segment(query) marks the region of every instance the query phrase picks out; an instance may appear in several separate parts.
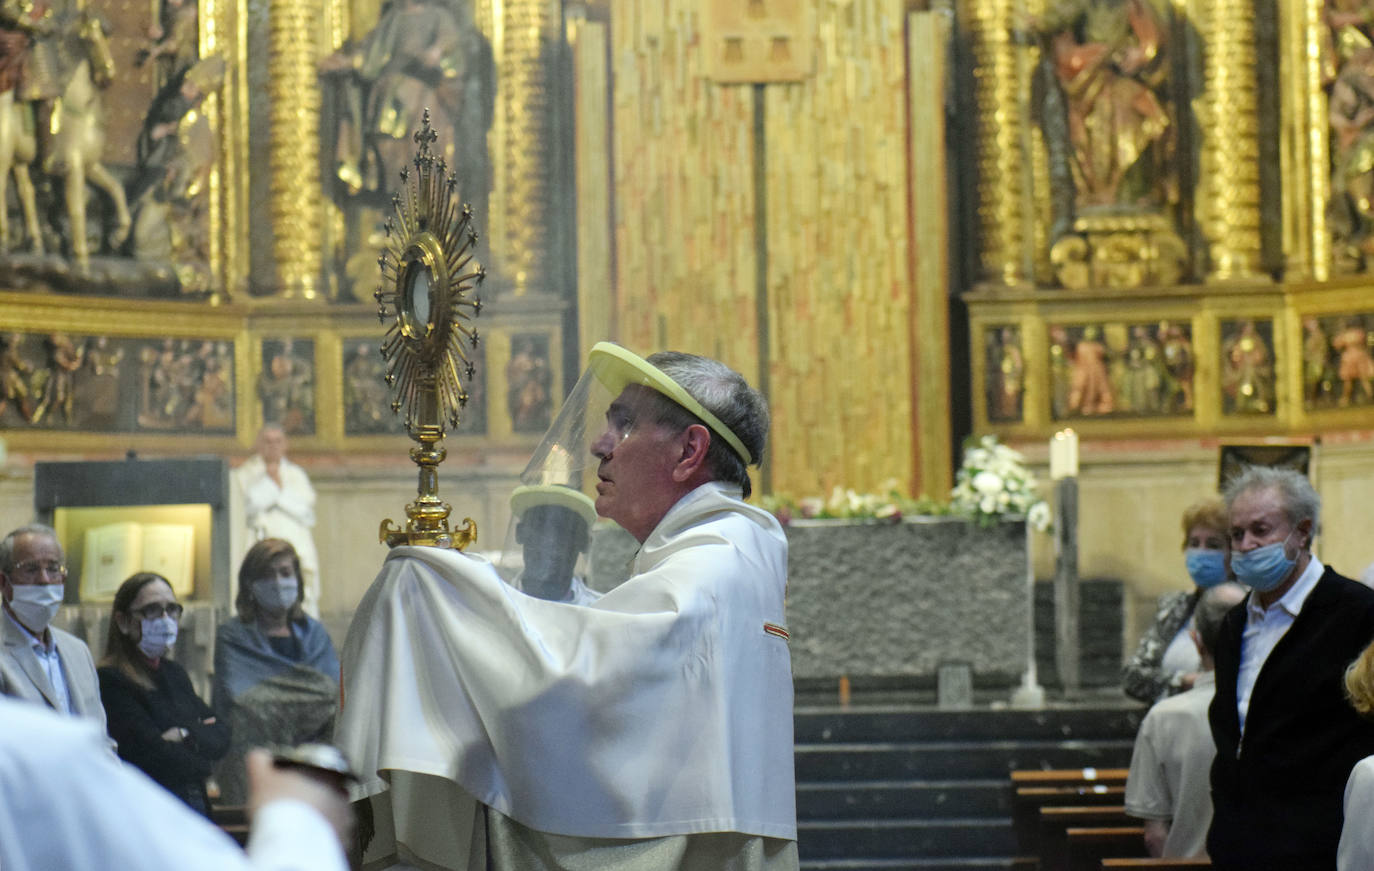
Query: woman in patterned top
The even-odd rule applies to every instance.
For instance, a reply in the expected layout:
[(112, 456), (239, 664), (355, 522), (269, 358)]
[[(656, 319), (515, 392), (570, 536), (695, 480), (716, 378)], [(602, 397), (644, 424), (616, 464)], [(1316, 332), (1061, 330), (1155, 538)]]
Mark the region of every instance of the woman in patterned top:
[(1194, 586), (1191, 590), (1171, 592), (1161, 596), (1153, 623), (1141, 639), (1134, 654), (1123, 669), (1123, 690), (1132, 697), (1151, 704), (1161, 698), (1186, 690), (1192, 686), (1200, 665), (1197, 651), (1188, 634), (1194, 610), (1202, 591), (1226, 580), (1229, 575), (1229, 526), (1226, 507), (1220, 499), (1213, 497), (1191, 505), (1182, 515), (1184, 561)]

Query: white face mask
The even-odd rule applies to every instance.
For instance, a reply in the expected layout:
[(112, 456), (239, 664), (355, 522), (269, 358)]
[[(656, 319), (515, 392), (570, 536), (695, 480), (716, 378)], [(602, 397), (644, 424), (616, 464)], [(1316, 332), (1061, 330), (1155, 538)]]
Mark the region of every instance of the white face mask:
[(285, 611), (295, 604), (299, 591), (298, 580), (294, 577), (266, 578), (252, 582), (252, 595), (258, 605), (268, 611), (275, 612)]
[(178, 633), (178, 623), (172, 616), (166, 615), (151, 619), (141, 619), (141, 636), (137, 646), (149, 659), (157, 659), (169, 652), (175, 643)]
[(21, 623), (32, 632), (39, 634), (43, 633), (57, 612), (63, 600), (65, 586), (61, 584), (48, 584), (28, 585), (12, 584), (13, 599), (9, 605)]

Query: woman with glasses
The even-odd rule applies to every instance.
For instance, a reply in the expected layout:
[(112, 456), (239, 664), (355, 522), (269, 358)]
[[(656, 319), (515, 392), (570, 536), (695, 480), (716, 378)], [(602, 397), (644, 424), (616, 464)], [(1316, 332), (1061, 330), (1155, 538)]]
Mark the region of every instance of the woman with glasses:
[(183, 610), (165, 577), (144, 571), (128, 578), (115, 594), (104, 656), (98, 669), (101, 697), (107, 716), (109, 735), (117, 742), (119, 756), (140, 769), (195, 810), (209, 817), (206, 783), (214, 762), (225, 755), (230, 743), (229, 725), (219, 720), (195, 692), (184, 668), (169, 658), (178, 634), (178, 622)]
[(223, 804), (241, 804), (246, 798), (244, 755), (253, 746), (330, 742), (339, 699), (339, 665), (334, 646), (322, 623), (304, 614), (300, 559), (292, 545), (282, 539), (266, 539), (258, 542), (247, 552), (239, 572), (239, 585), (235, 603), (237, 615), (219, 627), (215, 641), (214, 710), (232, 727), (234, 745), (215, 773)]

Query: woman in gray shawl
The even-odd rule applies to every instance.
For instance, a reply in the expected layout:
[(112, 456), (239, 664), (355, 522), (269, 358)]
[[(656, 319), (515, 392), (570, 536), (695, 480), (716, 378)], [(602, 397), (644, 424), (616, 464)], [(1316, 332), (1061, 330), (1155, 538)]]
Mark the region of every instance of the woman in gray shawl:
[(213, 705), (218, 717), (230, 724), (233, 740), (229, 751), (216, 772), (221, 804), (238, 806), (246, 801), (244, 754), (254, 746), (298, 744), (331, 740), (338, 705), (340, 672), (336, 651), (323, 625), (303, 613), (299, 558), (290, 543), (280, 539), (265, 539), (253, 545), (242, 562), (235, 605), (238, 615), (221, 626), (216, 637)]

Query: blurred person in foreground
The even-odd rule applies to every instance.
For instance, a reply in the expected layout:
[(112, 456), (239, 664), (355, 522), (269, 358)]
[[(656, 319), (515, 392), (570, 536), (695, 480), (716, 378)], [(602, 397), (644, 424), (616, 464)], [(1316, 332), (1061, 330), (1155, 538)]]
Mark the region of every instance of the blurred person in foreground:
[(1244, 599), (1247, 592), (1240, 584), (1224, 583), (1206, 589), (1198, 600), (1189, 634), (1199, 654), (1199, 667), (1191, 689), (1160, 701), (1147, 712), (1136, 737), (1125, 793), (1126, 814), (1144, 820), (1146, 848), (1152, 857), (1205, 857), (1206, 837), (1212, 814), (1209, 776), (1215, 750), (1208, 722), (1208, 709), (1214, 696), (1213, 651), (1225, 614)]
[(345, 794), (308, 774), (277, 768), (267, 753), (257, 750), (249, 758), (251, 836), (245, 853), (230, 837), (142, 773), (109, 754), (104, 732), (88, 720), (63, 717), (37, 706), (0, 698), (0, 866), (7, 871), (106, 871), (113, 869), (156, 871), (339, 871), (349, 868), (342, 845), (351, 836), (352, 819)]
[(1213, 818), (1206, 847), (1214, 868), (1253, 871), (1334, 868), (1342, 824), (1342, 795), (1354, 763), (1374, 752), (1374, 725), (1357, 715), (1344, 691), (1344, 673), (1374, 637), (1374, 591), (1324, 566), (1310, 550), (1319, 528), (1320, 500), (1305, 475), (1291, 469), (1247, 467), (1225, 487), (1231, 534), (1231, 567), (1238, 581), (1252, 589), (1245, 602), (1227, 614), (1216, 646), (1216, 693), (1208, 715), (1217, 751), (1212, 770)]
[(1191, 637), (1194, 611), (1203, 592), (1225, 581), (1229, 572), (1229, 527), (1227, 509), (1221, 499), (1213, 497), (1193, 504), (1184, 511), (1182, 522), (1184, 563), (1194, 588), (1167, 593), (1160, 597), (1153, 623), (1140, 640), (1132, 657), (1123, 668), (1123, 688), (1127, 695), (1149, 704), (1191, 688), (1199, 672), (1200, 660), (1197, 648)]
[(768, 424), (767, 402), (739, 374), (715, 360), (673, 352), (641, 358), (618, 346), (601, 343), (522, 476), (522, 484), (594, 490), (596, 511), (620, 524), (639, 544), (627, 579), (587, 606), (536, 599), (510, 587), (489, 562), (434, 547), (396, 547), (359, 606), (344, 651), (345, 698), (337, 739), (358, 773), (377, 824), (365, 861), (450, 869), (732, 869), (797, 869), (790, 660), (783, 611), (787, 540), (774, 516), (743, 501), (751, 489), (746, 466), (762, 460)]

